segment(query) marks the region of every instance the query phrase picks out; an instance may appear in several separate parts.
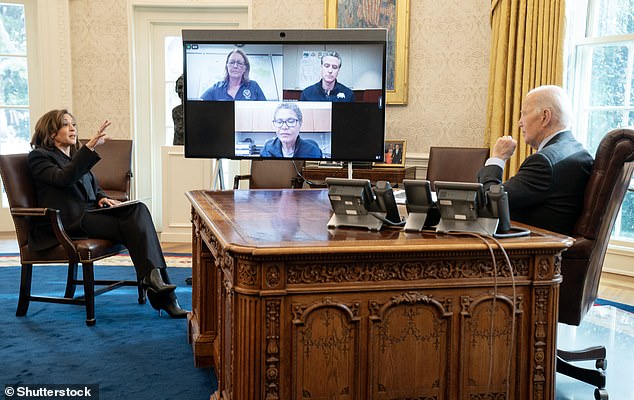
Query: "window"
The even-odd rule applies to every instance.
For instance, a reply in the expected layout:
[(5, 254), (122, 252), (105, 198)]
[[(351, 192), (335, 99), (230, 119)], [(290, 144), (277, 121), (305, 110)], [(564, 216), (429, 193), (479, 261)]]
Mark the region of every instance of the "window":
[[(568, 2), (568, 35), (567, 39), (568, 57), (566, 82), (568, 90), (572, 95), (575, 118), (574, 127), (576, 137), (584, 143), (591, 154), (595, 154), (598, 145), (605, 133), (618, 127), (634, 127), (634, 0), (578, 0)], [(634, 192), (630, 191), (626, 194), (612, 237), (616, 239), (625, 240), (634, 242)]]
[(182, 40), (180, 36), (167, 36), (165, 39), (165, 77), (166, 121), (165, 120), (166, 134), (164, 144), (171, 145), (173, 141), (174, 129), (174, 122), (172, 116), (172, 110), (182, 102), (175, 89), (175, 85), (178, 78), (182, 75), (183, 65), (183, 59)]
[[(28, 76), (26, 13), (25, 4), (17, 3), (0, 2), (0, 154), (28, 152), (29, 148), (30, 136), (30, 110)], [(3, 184), (0, 208), (8, 209), (8, 201)], [(0, 227), (7, 227), (3, 211), (0, 217)]]
[(25, 6), (21, 4), (0, 2), (0, 137), (0, 152), (4, 154), (28, 151), (30, 138), (30, 111), (28, 77), (26, 24), (25, 13)]

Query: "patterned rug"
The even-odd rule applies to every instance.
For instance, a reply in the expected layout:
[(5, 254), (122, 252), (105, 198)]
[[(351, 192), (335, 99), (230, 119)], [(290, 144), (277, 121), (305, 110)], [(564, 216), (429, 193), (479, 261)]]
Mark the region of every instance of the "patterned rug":
[[(164, 253), (166, 261), (168, 267), (180, 267), (191, 268), (191, 254), (177, 253)], [(127, 253), (122, 253), (116, 256), (106, 258), (95, 262), (95, 265), (125, 266), (129, 266), (132, 264), (129, 256)], [(20, 259), (19, 254), (13, 253), (6, 253), (4, 254), (0, 254), (0, 267), (16, 266), (20, 265)]]

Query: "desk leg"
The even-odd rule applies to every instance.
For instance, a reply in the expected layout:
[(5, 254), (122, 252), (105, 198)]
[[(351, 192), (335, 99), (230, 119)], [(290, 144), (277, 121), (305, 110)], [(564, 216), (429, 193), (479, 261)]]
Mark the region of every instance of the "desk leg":
[[(218, 352), (215, 348), (218, 328), (217, 298), (215, 294), (216, 282), (216, 274), (212, 256), (207, 245), (200, 234), (198, 216), (193, 213), (192, 238), (192, 309), (188, 321), (188, 339), (192, 347), (195, 367), (207, 367), (215, 364), (218, 359)], [(202, 310), (213, 310), (203, 314)]]

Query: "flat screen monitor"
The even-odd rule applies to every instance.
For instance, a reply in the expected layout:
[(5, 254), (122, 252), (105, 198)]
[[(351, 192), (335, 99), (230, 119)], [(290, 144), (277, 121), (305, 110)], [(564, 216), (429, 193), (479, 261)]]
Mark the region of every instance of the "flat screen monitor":
[(183, 30), (185, 156), (194, 158), (256, 159), (261, 157), (332, 161), (382, 162), (384, 152), (385, 126), (385, 84), (387, 31), (383, 29), (331, 29), (327, 30)]

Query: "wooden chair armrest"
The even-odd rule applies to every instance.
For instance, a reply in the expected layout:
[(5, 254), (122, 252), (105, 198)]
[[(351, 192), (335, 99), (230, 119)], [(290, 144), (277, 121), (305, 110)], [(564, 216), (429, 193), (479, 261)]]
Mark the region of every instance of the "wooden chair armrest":
[(10, 209), (12, 216), (27, 217), (34, 217), (37, 219), (48, 219), (48, 220), (57, 239), (67, 252), (70, 260), (75, 262), (79, 262), (77, 250), (73, 241), (66, 232), (61, 221), (60, 212), (59, 210), (51, 208), (20, 208), (16, 207)]
[(249, 180), (251, 179), (251, 175), (249, 174), (247, 175), (238, 175), (234, 176), (234, 180), (233, 189), (236, 190), (239, 188), (239, 184), (241, 180)]
[(13, 216), (46, 216), (50, 209), (46, 208), (30, 208), (14, 207), (16, 208), (11, 208), (10, 211)]

